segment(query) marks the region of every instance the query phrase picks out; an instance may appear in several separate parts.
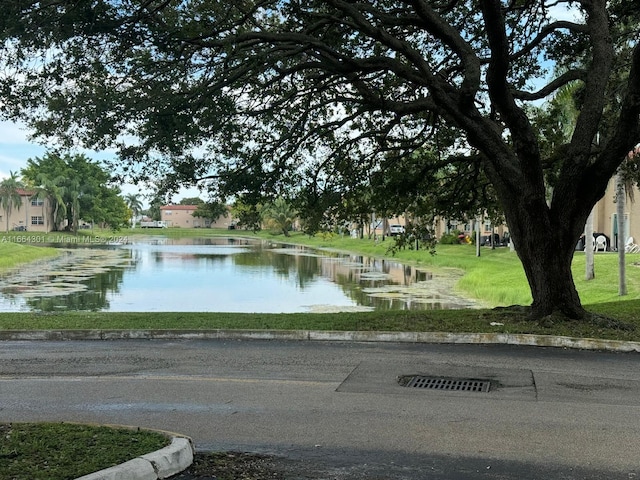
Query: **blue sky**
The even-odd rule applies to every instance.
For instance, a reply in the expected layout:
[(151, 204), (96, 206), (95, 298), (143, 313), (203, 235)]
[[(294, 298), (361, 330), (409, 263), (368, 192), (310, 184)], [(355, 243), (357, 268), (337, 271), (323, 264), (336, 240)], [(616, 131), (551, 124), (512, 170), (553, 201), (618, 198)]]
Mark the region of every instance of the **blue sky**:
[[(9, 176), (10, 172), (15, 172), (19, 173), (22, 168), (26, 167), (28, 159), (42, 156), (46, 153), (47, 149), (45, 145), (41, 145), (29, 140), (29, 132), (25, 127), (18, 124), (7, 121), (0, 121), (0, 180)], [(149, 192), (134, 185), (120, 185), (124, 194), (128, 194), (133, 193), (145, 195)], [(176, 203), (183, 197), (189, 197), (200, 196), (197, 189), (185, 189), (173, 198)], [(86, 151), (85, 154), (90, 158), (96, 160), (107, 158), (109, 152), (96, 152)], [(148, 207), (148, 201), (143, 198), (143, 204)]]
[(10, 172), (19, 172), (20, 169), (26, 166), (26, 160), (36, 156), (40, 156), (45, 152), (45, 148), (28, 141), (28, 136), (26, 131), (22, 129), (16, 124), (5, 121), (0, 121), (0, 178), (6, 178)]

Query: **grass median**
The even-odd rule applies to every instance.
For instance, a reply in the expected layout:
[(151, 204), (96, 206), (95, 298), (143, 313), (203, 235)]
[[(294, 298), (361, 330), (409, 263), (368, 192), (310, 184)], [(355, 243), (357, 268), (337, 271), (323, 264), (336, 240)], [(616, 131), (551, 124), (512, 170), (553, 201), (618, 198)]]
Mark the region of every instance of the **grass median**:
[(541, 324), (528, 320), (525, 313), (519, 314), (510, 310), (486, 309), (407, 311), (381, 311), (346, 313), (329, 313), (257, 314), (201, 312), (188, 313), (180, 312), (129, 313), (119, 312), (72, 312), (39, 314), (35, 313), (0, 313), (0, 331), (35, 330), (145, 330), (202, 331), (223, 329), (244, 330), (288, 330), (426, 332), (535, 334), (631, 341), (640, 341), (640, 323), (637, 313), (640, 309), (640, 301), (635, 301), (604, 303), (591, 306), (590, 310), (636, 326), (636, 330), (625, 330), (579, 321), (566, 321)]
[(171, 440), (165, 435), (151, 431), (88, 425), (61, 423), (0, 423), (0, 480), (33, 480), (37, 479), (58, 480), (74, 479), (127, 461), (168, 446)]

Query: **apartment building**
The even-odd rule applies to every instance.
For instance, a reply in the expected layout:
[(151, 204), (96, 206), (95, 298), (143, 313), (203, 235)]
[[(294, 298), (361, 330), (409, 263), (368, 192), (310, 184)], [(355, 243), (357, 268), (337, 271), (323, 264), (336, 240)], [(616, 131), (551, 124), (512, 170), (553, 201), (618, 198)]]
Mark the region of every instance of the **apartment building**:
[(17, 231), (26, 231), (47, 232), (53, 230), (47, 199), (33, 198), (34, 192), (22, 189), (17, 189), (21, 199), (20, 205), (12, 208), (7, 217), (7, 212), (0, 208), (0, 229), (5, 230), (7, 229)]
[[(610, 239), (612, 248), (616, 248), (616, 242), (619, 235), (617, 223), (616, 181), (615, 177), (610, 180), (604, 196), (595, 206), (593, 212), (593, 224), (594, 232), (605, 233)], [(631, 236), (636, 243), (640, 243), (640, 190), (636, 187), (634, 187), (631, 195), (627, 194), (624, 199), (625, 205), (624, 209), (625, 225), (625, 230), (621, 234), (622, 241), (625, 242)]]
[(181, 228), (227, 228), (233, 223), (230, 215), (226, 217), (222, 216), (217, 219), (213, 222), (211, 220), (200, 217), (195, 217), (194, 214), (199, 205), (166, 205), (160, 207), (161, 215), (161, 220), (166, 222), (168, 227)]

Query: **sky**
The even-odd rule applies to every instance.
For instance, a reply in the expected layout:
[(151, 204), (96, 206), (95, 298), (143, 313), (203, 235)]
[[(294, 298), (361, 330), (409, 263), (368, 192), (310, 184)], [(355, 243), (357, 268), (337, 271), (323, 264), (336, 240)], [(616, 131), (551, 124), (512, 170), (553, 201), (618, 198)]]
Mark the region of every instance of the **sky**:
[[(47, 151), (47, 147), (29, 140), (29, 131), (22, 125), (7, 121), (0, 121), (0, 180), (8, 177), (10, 172), (19, 173), (21, 169), (27, 166), (27, 160), (43, 156)], [(144, 209), (148, 207), (148, 200), (143, 197), (151, 192), (134, 185), (119, 185), (124, 194), (140, 194)], [(182, 189), (173, 199), (177, 204), (181, 198), (202, 196), (197, 189)], [(91, 159), (98, 160), (109, 158), (109, 152), (82, 151)]]
[(28, 140), (27, 132), (14, 123), (6, 121), (0, 121), (0, 178), (6, 178), (10, 172), (19, 172), (19, 170), (26, 166), (26, 159), (43, 155), (45, 148), (33, 143)]

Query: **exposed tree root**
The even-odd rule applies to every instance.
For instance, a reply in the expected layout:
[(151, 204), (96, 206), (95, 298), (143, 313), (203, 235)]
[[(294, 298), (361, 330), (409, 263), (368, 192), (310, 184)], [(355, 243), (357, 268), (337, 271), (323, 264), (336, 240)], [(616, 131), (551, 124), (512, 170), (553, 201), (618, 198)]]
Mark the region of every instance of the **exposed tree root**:
[(619, 320), (614, 318), (599, 314), (585, 311), (583, 315), (577, 318), (567, 315), (559, 310), (543, 316), (536, 315), (532, 308), (528, 306), (516, 305), (505, 307), (497, 307), (492, 310), (502, 316), (508, 316), (521, 320), (525, 319), (532, 322), (536, 322), (543, 327), (549, 328), (558, 324), (570, 322), (584, 322), (600, 328), (630, 332), (636, 330), (636, 326)]
[(587, 321), (593, 324), (598, 327), (602, 328), (619, 330), (628, 332), (636, 330), (636, 326), (604, 315), (588, 312), (587, 317)]

